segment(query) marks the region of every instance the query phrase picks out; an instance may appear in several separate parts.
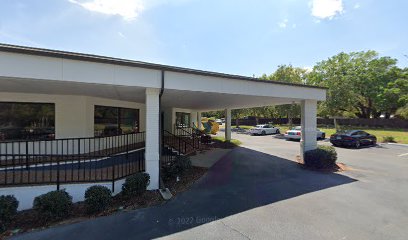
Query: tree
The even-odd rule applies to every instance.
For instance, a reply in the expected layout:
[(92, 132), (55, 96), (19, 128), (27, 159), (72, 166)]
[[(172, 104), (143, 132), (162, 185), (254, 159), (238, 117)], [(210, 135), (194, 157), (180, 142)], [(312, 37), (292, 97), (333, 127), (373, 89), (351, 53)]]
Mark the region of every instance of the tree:
[(319, 115), (328, 116), (336, 116), (340, 115), (347, 116), (356, 116), (362, 118), (379, 117), (386, 106), (380, 93), (387, 87), (389, 83), (395, 81), (397, 75), (396, 60), (388, 57), (379, 57), (375, 51), (340, 53), (324, 61), (317, 63), (312, 72), (308, 76), (308, 83), (314, 85), (328, 87), (327, 100), (319, 104)]
[(404, 116), (400, 114), (406, 111), (403, 110), (408, 107), (408, 68), (400, 69), (395, 67), (393, 70), (393, 78), (397, 80), (388, 83), (386, 87), (379, 93), (380, 105), (386, 117), (390, 117), (393, 113), (402, 116)]
[[(294, 67), (291, 65), (280, 65), (276, 71), (272, 74), (268, 76), (264, 74), (261, 79), (265, 80), (269, 80), (290, 83), (305, 84), (307, 83), (308, 75), (307, 70), (302, 68)], [(300, 106), (295, 104), (286, 104), (277, 106), (273, 107), (269, 107), (275, 110), (268, 110), (275, 113), (277, 117), (285, 117), (289, 119), (289, 123), (292, 124), (292, 118), (300, 116)]]

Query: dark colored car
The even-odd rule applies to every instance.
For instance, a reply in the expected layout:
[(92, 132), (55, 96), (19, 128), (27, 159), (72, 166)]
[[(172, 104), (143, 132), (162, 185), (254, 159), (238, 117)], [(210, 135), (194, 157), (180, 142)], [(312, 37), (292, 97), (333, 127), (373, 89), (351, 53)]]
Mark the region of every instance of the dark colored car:
[(346, 131), (340, 131), (335, 134), (331, 135), (330, 140), (331, 143), (335, 146), (343, 146), (359, 148), (361, 147), (359, 146), (376, 145), (377, 141), (377, 140), (376, 136), (370, 134), (364, 131), (358, 130), (348, 130)]

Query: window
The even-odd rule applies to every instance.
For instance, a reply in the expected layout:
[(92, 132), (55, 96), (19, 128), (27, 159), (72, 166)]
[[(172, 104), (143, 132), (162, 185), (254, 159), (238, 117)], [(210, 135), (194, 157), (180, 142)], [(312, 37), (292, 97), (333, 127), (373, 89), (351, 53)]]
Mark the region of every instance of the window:
[(190, 113), (178, 112), (176, 112), (176, 126), (179, 127), (190, 127)]
[(11, 140), (35, 140), (40, 139), (42, 140), (55, 138), (55, 105), (50, 103), (24, 103), (4, 102), (0, 102), (0, 141)]
[(95, 106), (94, 122), (95, 124), (94, 126), (95, 136), (109, 136), (121, 134), (139, 132), (139, 110), (137, 109), (123, 108), (103, 106)]

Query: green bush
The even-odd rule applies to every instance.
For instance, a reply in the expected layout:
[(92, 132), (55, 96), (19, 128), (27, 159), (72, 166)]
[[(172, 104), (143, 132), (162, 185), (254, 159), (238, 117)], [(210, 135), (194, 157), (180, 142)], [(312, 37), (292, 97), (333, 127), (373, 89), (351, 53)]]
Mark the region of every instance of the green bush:
[(314, 150), (306, 151), (304, 155), (304, 164), (308, 167), (310, 167), (320, 169), (330, 168), (334, 166), (336, 162), (337, 158), (337, 154), (335, 148), (331, 146), (318, 146), (318, 148)]
[(396, 142), (394, 137), (392, 136), (384, 136), (383, 138), (383, 142), (390, 143), (395, 143)]
[(72, 198), (66, 191), (62, 190), (58, 190), (56, 191), (52, 191), (45, 194), (39, 196), (34, 199), (34, 208), (40, 215), (43, 219), (50, 220), (58, 220), (63, 218), (70, 213), (72, 205)]
[(112, 202), (112, 193), (110, 189), (104, 186), (96, 185), (97, 186), (92, 186), (87, 189), (85, 193), (85, 202), (88, 213), (96, 213), (101, 212), (105, 210), (109, 207)]
[(11, 221), (13, 217), (17, 214), (17, 210), (19, 203), (15, 197), (11, 195), (3, 195), (1, 196), (0, 197), (0, 232), (3, 232)]
[(177, 156), (174, 162), (172, 162), (162, 167), (162, 175), (164, 179), (168, 179), (178, 177), (176, 176), (182, 175), (186, 171), (191, 168), (192, 165), (191, 162), (190, 158), (187, 156)]
[(127, 178), (126, 178), (125, 182), (122, 186), (122, 191), (125, 196), (133, 196), (141, 194), (145, 192), (150, 182), (150, 178), (149, 174), (145, 173), (137, 173), (133, 175)]

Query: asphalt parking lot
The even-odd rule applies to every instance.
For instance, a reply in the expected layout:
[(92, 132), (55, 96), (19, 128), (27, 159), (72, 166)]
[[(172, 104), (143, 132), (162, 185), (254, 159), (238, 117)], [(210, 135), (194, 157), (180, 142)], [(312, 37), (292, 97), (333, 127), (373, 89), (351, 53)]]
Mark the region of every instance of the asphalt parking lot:
[[(349, 149), (337, 148), (340, 162), (347, 164), (352, 170), (338, 173), (321, 173), (300, 168), (294, 158), (299, 152), (299, 142), (288, 141), (270, 136), (253, 136), (233, 133), (232, 137), (243, 142), (242, 146), (234, 149), (228, 153), (209, 169), (208, 173), (188, 190), (172, 199), (166, 204), (95, 219), (71, 225), (66, 225), (28, 234), (19, 235), (14, 239), (102, 239), (255, 239), (354, 239), (358, 240), (393, 239), (406, 239), (408, 234), (408, 147), (393, 145), (380, 145), (375, 147), (359, 149)], [(330, 144), (321, 140), (319, 144)]]
[[(408, 145), (390, 144), (383, 144), (381, 143), (376, 146), (364, 147), (359, 149), (339, 147), (335, 147), (338, 154), (338, 161), (344, 163), (357, 171), (366, 169), (391, 170), (401, 167), (407, 170), (408, 164)], [(298, 141), (289, 141), (278, 137), (274, 135), (260, 136), (253, 136), (241, 133), (232, 133), (232, 137), (239, 140), (243, 143), (242, 147), (247, 147), (261, 152), (288, 159), (295, 160), (295, 155), (299, 153), (300, 146)], [(318, 141), (318, 145), (332, 145), (327, 137), (325, 140)], [(225, 133), (219, 132), (220, 136)]]

